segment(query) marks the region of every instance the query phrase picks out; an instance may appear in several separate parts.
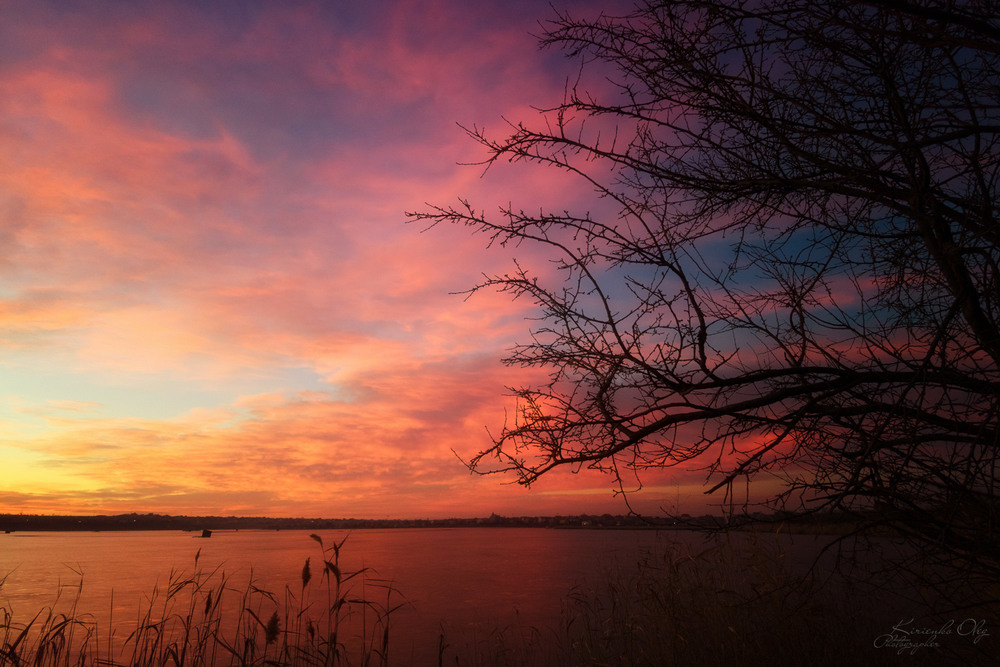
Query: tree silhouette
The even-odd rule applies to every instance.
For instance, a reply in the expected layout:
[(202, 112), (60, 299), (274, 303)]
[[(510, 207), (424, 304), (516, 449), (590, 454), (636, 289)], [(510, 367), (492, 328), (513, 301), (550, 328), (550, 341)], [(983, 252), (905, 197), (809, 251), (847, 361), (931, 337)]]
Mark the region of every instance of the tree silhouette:
[(478, 473), (509, 472), (526, 485), (558, 466), (584, 466), (609, 471), (619, 483), (648, 468), (705, 466), (707, 487), (735, 509), (754, 499), (755, 482), (778, 479), (781, 487), (766, 499), (775, 506), (801, 512), (837, 508), (888, 523), (910, 535), (981, 563), (998, 553), (998, 449), (1000, 442), (1000, 232), (997, 215), (1000, 174), (1000, 5), (995, 2), (876, 0), (721, 2), (645, 0), (627, 15), (578, 20), (563, 12), (548, 24), (540, 42), (580, 59), (580, 75), (568, 84), (562, 102), (495, 138), (476, 126), (466, 132), (487, 151), (486, 169), (508, 160), (564, 172), (589, 183), (596, 195), (590, 211), (523, 210), (509, 205), (489, 214), (465, 200), (408, 214), (415, 222), (465, 224), (499, 244), (543, 249), (559, 270), (536, 273), (518, 263), (510, 273), (489, 276), (471, 291), (492, 287), (536, 303), (540, 315), (528, 341), (513, 348), (506, 363), (550, 370), (549, 383), (513, 389), (519, 407), (489, 448), (468, 462)]

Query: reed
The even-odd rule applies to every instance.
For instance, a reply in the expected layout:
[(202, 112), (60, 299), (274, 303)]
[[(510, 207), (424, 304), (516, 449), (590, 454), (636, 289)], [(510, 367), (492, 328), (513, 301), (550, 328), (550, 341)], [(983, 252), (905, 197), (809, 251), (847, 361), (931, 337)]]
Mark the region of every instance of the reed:
[[(545, 628), (516, 625), (489, 629), (452, 646), (442, 636), (440, 664), (468, 667), (645, 666), (696, 665), (700, 667), (832, 665), (914, 665), (925, 659), (941, 665), (996, 664), (989, 645), (958, 637), (939, 650), (908, 654), (874, 648), (873, 641), (900, 619), (893, 613), (922, 615), (916, 600), (900, 596), (901, 605), (881, 607), (876, 602), (883, 596), (899, 594), (879, 578), (866, 579), (857, 571), (845, 573), (832, 566), (810, 568), (808, 564), (786, 565), (791, 558), (771, 536), (742, 535), (737, 539), (719, 538), (697, 548), (671, 540), (644, 554), (638, 561), (608, 563), (597, 585), (575, 587), (564, 602), (561, 617)], [(995, 611), (986, 625), (997, 627)]]
[[(78, 603), (82, 587), (82, 575), (75, 587), (58, 582), (56, 597), (53, 605), (39, 610), (28, 622), (20, 623), (15, 620), (12, 610), (5, 606), (0, 606), (0, 664), (21, 665), (37, 665), (59, 667), (88, 664), (83, 647), (96, 642), (95, 625), (93, 618), (79, 612)], [(72, 593), (69, 598), (69, 608), (63, 611), (56, 611), (62, 602), (67, 591)], [(6, 575), (0, 581), (1, 590), (6, 580)]]
[[(142, 605), (128, 635), (119, 641), (112, 621), (106, 633), (101, 633), (93, 617), (77, 609), (84, 580), (82, 571), (75, 586), (59, 585), (55, 601), (27, 621), (20, 621), (7, 603), (0, 607), (0, 665), (43, 667), (189, 667), (278, 665), (292, 667), (348, 665), (389, 665), (390, 615), (405, 604), (391, 582), (375, 578), (367, 568), (348, 572), (341, 569), (340, 556), (346, 537), (327, 547), (318, 535), (310, 536), (319, 544), (321, 573), (317, 581), (313, 578), (309, 558), (303, 567), (300, 587), (286, 586), (279, 595), (260, 586), (252, 571), (247, 581), (239, 586), (220, 566), (207, 571), (199, 567), (200, 549), (190, 572), (171, 571), (165, 587), (155, 586)], [(380, 600), (365, 599), (371, 590), (380, 592)]]
[(862, 614), (844, 614), (845, 609), (855, 610), (847, 591), (813, 577), (789, 573), (777, 543), (768, 539), (736, 543), (717, 541), (698, 549), (675, 543), (664, 546), (627, 567), (619, 565), (601, 588), (577, 589), (566, 604), (564, 630), (569, 664), (632, 665), (810, 665), (881, 664), (871, 648), (871, 621)]

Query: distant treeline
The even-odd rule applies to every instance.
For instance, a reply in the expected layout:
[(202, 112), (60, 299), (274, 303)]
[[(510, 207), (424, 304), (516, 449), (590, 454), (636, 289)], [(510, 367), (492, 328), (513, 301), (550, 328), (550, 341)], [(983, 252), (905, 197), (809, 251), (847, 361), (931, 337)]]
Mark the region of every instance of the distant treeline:
[(837, 530), (838, 526), (847, 527), (854, 519), (829, 515), (807, 519), (758, 514), (736, 520), (713, 515), (694, 517), (685, 514), (679, 517), (624, 515), (575, 515), (571, 516), (507, 517), (494, 514), (486, 518), (409, 519), (340, 519), (202, 516), (198, 517), (131, 513), (118, 515), (76, 516), (57, 516), (18, 514), (0, 514), (0, 530), (6, 533), (18, 531), (72, 531), (174, 530), (189, 531), (216, 530), (333, 530), (379, 528), (503, 527), (586, 528), (716, 529), (739, 527), (751, 523), (757, 526), (787, 525), (790, 529), (811, 527)]
[(407, 519), (341, 519), (201, 516), (197, 517), (131, 513), (119, 515), (75, 516), (54, 516), (19, 514), (0, 514), (0, 530), (11, 532), (19, 530), (46, 531), (84, 530), (89, 531), (154, 530), (180, 530), (184, 531), (253, 529), (258, 530), (397, 528), (504, 526), (515, 527), (661, 527), (674, 523), (665, 519), (635, 516), (589, 515), (541, 517), (504, 517), (495, 514), (487, 518)]

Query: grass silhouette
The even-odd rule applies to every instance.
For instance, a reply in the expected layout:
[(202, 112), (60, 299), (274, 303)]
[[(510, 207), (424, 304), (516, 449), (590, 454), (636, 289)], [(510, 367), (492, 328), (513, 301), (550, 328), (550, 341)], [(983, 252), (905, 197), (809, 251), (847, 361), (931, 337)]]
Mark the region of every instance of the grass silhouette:
[[(113, 617), (102, 633), (93, 617), (78, 608), (84, 573), (73, 587), (59, 584), (55, 602), (25, 622), (18, 621), (7, 606), (0, 607), (0, 665), (43, 667), (164, 667), (171, 665), (190, 667), (272, 665), (295, 667), (321, 665), (389, 665), (389, 616), (404, 604), (392, 583), (373, 577), (367, 568), (346, 573), (340, 566), (340, 556), (346, 537), (327, 547), (318, 535), (310, 536), (319, 544), (321, 565), (317, 583), (312, 576), (309, 558), (305, 563), (297, 591), (287, 585), (279, 595), (260, 586), (251, 572), (247, 581), (239, 585), (219, 567), (206, 571), (198, 567), (200, 552), (196, 553), (192, 572), (171, 572), (166, 587), (155, 586), (142, 606), (131, 633), (118, 639)], [(372, 591), (383, 593), (379, 602), (364, 597)], [(71, 594), (67, 610), (57, 611), (67, 594)], [(360, 587), (365, 594), (357, 595), (355, 589)]]

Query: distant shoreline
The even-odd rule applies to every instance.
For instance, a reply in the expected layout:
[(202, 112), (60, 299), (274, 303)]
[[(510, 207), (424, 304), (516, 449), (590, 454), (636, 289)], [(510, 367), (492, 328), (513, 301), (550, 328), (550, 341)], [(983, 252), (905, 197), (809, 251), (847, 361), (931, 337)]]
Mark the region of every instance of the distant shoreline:
[(503, 517), (496, 515), (485, 518), (409, 519), (342, 519), (216, 516), (179, 516), (134, 513), (117, 515), (58, 515), (0, 514), (0, 531), (7, 533), (21, 531), (140, 531), (163, 530), (197, 531), (256, 530), (333, 530), (379, 528), (503, 527), (588, 528), (671, 528), (674, 521), (660, 517), (616, 516), (609, 515), (595, 516)]
[(338, 519), (217, 516), (180, 516), (130, 513), (117, 515), (56, 515), (0, 514), (0, 529), (3, 533), (59, 531), (185, 531), (189, 532), (247, 530), (336, 530), (405, 528), (522, 527), (569, 529), (641, 529), (676, 530), (719, 530), (727, 527), (743, 530), (777, 532), (846, 534), (858, 526), (857, 518), (845, 516), (782, 517), (777, 515), (742, 517), (728, 523), (723, 517), (711, 515), (692, 517), (685, 515), (681, 517), (621, 515), (524, 516), (506, 517), (494, 514), (484, 518), (411, 519)]

